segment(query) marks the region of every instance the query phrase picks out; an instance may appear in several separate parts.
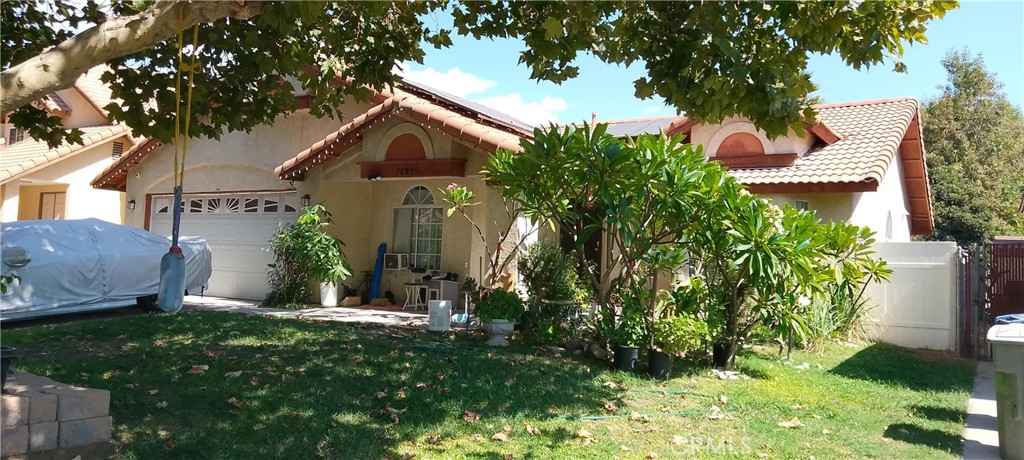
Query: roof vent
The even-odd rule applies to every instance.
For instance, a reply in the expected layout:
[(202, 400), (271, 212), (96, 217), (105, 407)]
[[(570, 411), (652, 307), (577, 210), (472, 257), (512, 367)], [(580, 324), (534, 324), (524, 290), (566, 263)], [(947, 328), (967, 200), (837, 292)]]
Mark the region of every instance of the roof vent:
[(124, 151), (124, 143), (120, 142), (113, 142), (112, 147), (112, 159), (116, 160), (120, 158)]

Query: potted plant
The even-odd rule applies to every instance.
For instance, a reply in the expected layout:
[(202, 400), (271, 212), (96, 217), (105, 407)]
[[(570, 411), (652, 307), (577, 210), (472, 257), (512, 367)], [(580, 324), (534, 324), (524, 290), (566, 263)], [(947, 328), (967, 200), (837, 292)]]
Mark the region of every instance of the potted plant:
[(17, 352), (14, 347), (0, 346), (0, 380), (0, 391), (2, 391), (5, 386), (6, 380), (9, 374), (12, 362), (17, 356)]
[(345, 261), (342, 249), (344, 244), (340, 239), (327, 233), (326, 229), (332, 224), (331, 214), (321, 202), (305, 209), (295, 223), (281, 229), (271, 241), (271, 247), (275, 254), (276, 263), (271, 265), (271, 282), (283, 303), (306, 303), (305, 286), (309, 279), (320, 283), (321, 305), (330, 307), (337, 306), (338, 300), (337, 283), (351, 275), (351, 269)]
[(516, 293), (498, 289), (481, 292), (475, 304), (474, 312), (481, 322), (489, 337), (486, 343), (492, 346), (508, 346), (509, 343), (506, 338), (514, 329), (515, 323), (524, 311), (524, 303)]
[(610, 337), (614, 357), (613, 362), (616, 369), (624, 371), (634, 371), (639, 358), (639, 347), (647, 341), (647, 335), (645, 319), (641, 311), (633, 310), (625, 313), (619, 317)]
[(710, 331), (706, 322), (694, 314), (683, 314), (675, 316), (663, 318), (654, 323), (652, 327), (652, 341), (653, 345), (648, 356), (648, 374), (655, 378), (664, 380), (671, 378), (673, 358), (685, 356), (687, 352), (702, 348), (710, 338)]

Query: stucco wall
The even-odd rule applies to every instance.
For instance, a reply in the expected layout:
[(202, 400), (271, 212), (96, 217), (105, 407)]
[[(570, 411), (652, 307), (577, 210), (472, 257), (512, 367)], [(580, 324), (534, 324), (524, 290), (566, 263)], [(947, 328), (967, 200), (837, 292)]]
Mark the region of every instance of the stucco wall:
[(111, 123), (105, 117), (98, 112), (90, 102), (83, 97), (79, 91), (73, 88), (63, 90), (56, 92), (72, 109), (70, 114), (63, 120), (64, 127), (71, 128), (102, 125)]
[(753, 134), (761, 140), (765, 148), (765, 153), (769, 154), (773, 153), (788, 154), (794, 153), (804, 154), (811, 148), (813, 140), (811, 135), (798, 136), (796, 132), (790, 130), (786, 136), (781, 136), (773, 140), (769, 139), (764, 132), (756, 129), (752, 123), (745, 119), (736, 117), (726, 118), (721, 124), (702, 124), (694, 126), (691, 131), (691, 143), (702, 145), (706, 156), (714, 156), (722, 140), (734, 133), (743, 132)]
[[(911, 241), (909, 206), (909, 199), (906, 192), (900, 156), (896, 155), (876, 192), (863, 192), (853, 194), (852, 201), (853, 211), (849, 221), (854, 224), (869, 227), (876, 232), (876, 240), (880, 242), (902, 242)], [(886, 236), (887, 220), (891, 217), (892, 227), (891, 237)]]
[(815, 211), (816, 216), (824, 222), (849, 220), (853, 211), (852, 193), (795, 193), (793, 194), (759, 194), (759, 196), (770, 199), (780, 205), (785, 203), (795, 207), (797, 201), (804, 201), (808, 203), (809, 210)]
[[(368, 108), (365, 104), (350, 103), (343, 106), (344, 120), (326, 118), (318, 119), (303, 110), (279, 117), (273, 126), (257, 126), (251, 133), (241, 132), (225, 133), (220, 140), (208, 139), (193, 139), (189, 141), (184, 186), (185, 192), (278, 190), (292, 188), (288, 182), (279, 180), (273, 170), (285, 161), (337, 129)], [(129, 171), (127, 185), (126, 199), (144, 203), (147, 194), (170, 193), (173, 189), (173, 166), (174, 152), (172, 146), (163, 146)], [(144, 227), (145, 205), (138, 205), (135, 210), (126, 212), (126, 225)]]
[(14, 182), (0, 185), (0, 221), (5, 222), (10, 222), (18, 220), (20, 197), (20, 188), (18, 182)]
[[(39, 219), (41, 195), (43, 193), (67, 192), (68, 186), (65, 184), (56, 184), (54, 185), (28, 186), (21, 186), (19, 189), (19, 205), (18, 220), (34, 220)], [(62, 216), (66, 211), (66, 207), (59, 212)]]
[[(95, 218), (114, 223), (123, 223), (124, 201), (122, 192), (96, 189), (90, 186), (90, 181), (111, 163), (112, 142), (106, 142), (26, 176), (22, 180), (32, 181), (38, 184), (66, 184), (66, 206), (65, 219)], [(31, 216), (25, 218), (36, 219), (38, 212), (38, 190), (31, 196), (31, 183), (24, 182), (20, 192), (18, 217)], [(112, 140), (130, 144), (124, 137)]]

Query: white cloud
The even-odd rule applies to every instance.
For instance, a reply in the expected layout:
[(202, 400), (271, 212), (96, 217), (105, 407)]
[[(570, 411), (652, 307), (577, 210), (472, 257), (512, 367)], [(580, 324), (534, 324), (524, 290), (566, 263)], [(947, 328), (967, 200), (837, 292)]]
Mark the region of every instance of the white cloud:
[(413, 81), (460, 97), (483, 92), (497, 85), (497, 82), (487, 80), (466, 72), (461, 71), (458, 67), (454, 67), (442, 73), (431, 67), (427, 67), (421, 70), (409, 70), (408, 65), (398, 65), (398, 71), (400, 75)]
[(568, 104), (564, 99), (549, 96), (545, 96), (537, 101), (525, 101), (519, 93), (510, 93), (510, 94), (479, 99), (475, 102), (488, 106), (517, 118), (532, 125), (544, 125), (548, 123), (558, 123), (560, 117), (555, 113), (567, 110)]
[(482, 78), (454, 67), (442, 72), (428, 66), (420, 70), (411, 70), (408, 62), (396, 65), (395, 71), (404, 78), (461, 97), (466, 98), (512, 116), (532, 125), (543, 125), (549, 123), (556, 123), (560, 120), (557, 113), (568, 110), (568, 103), (562, 98), (547, 96), (535, 101), (525, 101), (520, 93), (514, 92), (502, 95), (485, 97), (467, 97), (471, 95), (478, 95), (498, 86), (497, 82)]

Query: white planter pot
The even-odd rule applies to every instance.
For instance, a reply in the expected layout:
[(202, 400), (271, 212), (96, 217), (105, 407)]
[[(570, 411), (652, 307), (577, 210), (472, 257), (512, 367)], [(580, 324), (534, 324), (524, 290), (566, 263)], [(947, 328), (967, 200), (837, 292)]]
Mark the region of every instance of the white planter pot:
[(515, 322), (506, 320), (494, 320), (489, 322), (483, 323), (483, 328), (488, 335), (487, 345), (494, 346), (508, 346), (509, 342), (505, 337), (514, 331)]
[(338, 304), (338, 282), (322, 282), (319, 284), (321, 305), (325, 307), (336, 307)]

